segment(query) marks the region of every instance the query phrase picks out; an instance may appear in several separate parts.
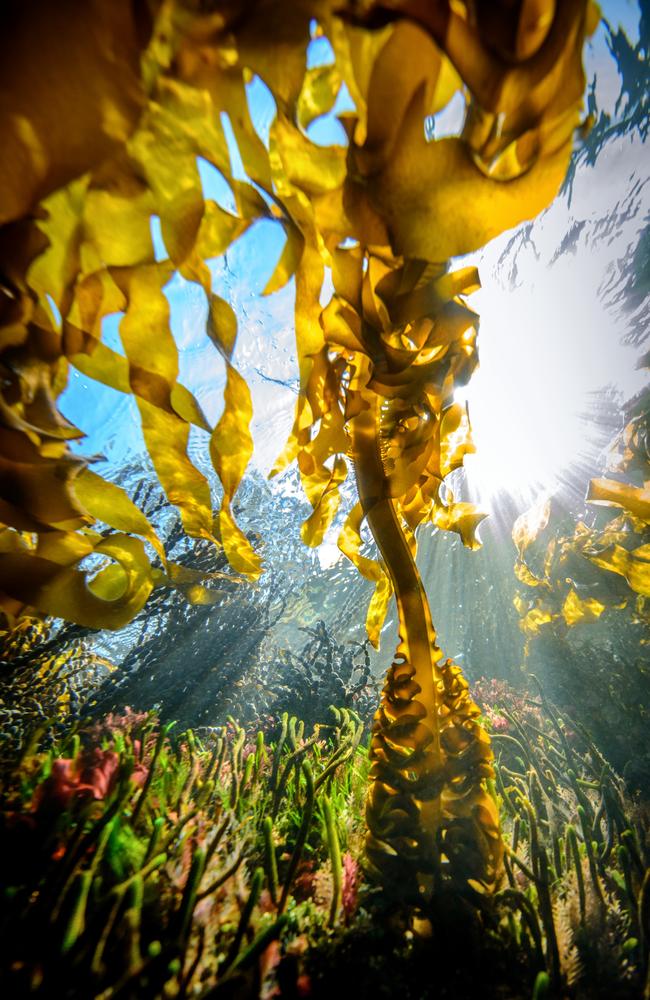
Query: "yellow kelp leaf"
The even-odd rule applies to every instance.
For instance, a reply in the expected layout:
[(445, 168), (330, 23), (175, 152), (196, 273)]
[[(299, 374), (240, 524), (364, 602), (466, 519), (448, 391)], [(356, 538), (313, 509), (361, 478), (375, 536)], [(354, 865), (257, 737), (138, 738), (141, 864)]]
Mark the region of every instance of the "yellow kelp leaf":
[(212, 523), (212, 509), (209, 485), (206, 479), (188, 458), (189, 425), (174, 412), (167, 412), (140, 398), (137, 401), (144, 439), (158, 478), (170, 502), (178, 507), (185, 531), (191, 536), (213, 540)]
[(358, 152), (358, 161), (363, 174), (370, 175), (382, 169), (393, 154), (402, 121), (415, 93), (421, 90), (423, 97), (423, 111), (420, 128), (424, 139), (423, 117), (437, 112), (446, 104), (461, 82), (453, 71), (445, 75), (445, 84), (439, 91), (436, 86), (444, 57), (436, 44), (425, 31), (410, 21), (404, 20), (397, 23), (374, 63), (370, 76), (367, 95), (367, 134), (363, 147)]
[(191, 253), (198, 237), (204, 210), (203, 192), (196, 156), (203, 155), (228, 176), (229, 161), (225, 136), (208, 94), (186, 86), (179, 82), (168, 78), (160, 82), (155, 102), (151, 100), (139, 128), (129, 142), (129, 153), (138, 163), (149, 185), (160, 220), (163, 240), (172, 262), (180, 266)]
[(303, 524), (301, 528), (301, 538), (305, 544), (314, 547), (320, 545), (327, 530), (334, 519), (340, 503), (339, 487), (346, 477), (347, 473), (347, 464), (340, 454), (335, 460), (331, 473), (326, 469), (327, 476), (320, 479), (321, 487), (314, 488), (316, 476), (310, 477), (310, 485), (307, 487), (307, 477), (302, 477), (303, 484), (314, 509), (311, 515)]
[(309, 442), (309, 428), (313, 421), (310, 404), (302, 395), (297, 401), (293, 426), (283, 450), (276, 460), (269, 474), (269, 479), (273, 478), (289, 466), (296, 458), (301, 448), (305, 447)]
[(180, 383), (176, 382), (172, 388), (170, 396), (171, 405), (176, 414), (183, 420), (200, 428), (205, 431), (210, 431), (211, 427), (199, 403), (190, 391)]
[(623, 576), (629, 585), (636, 593), (650, 598), (650, 545), (641, 546), (637, 549), (630, 552), (619, 545), (612, 545), (600, 552), (592, 554), (588, 551), (584, 553), (593, 564)]
[(220, 580), (227, 581), (230, 585), (240, 583), (243, 578), (219, 571), (207, 572), (198, 571), (174, 562), (167, 562), (165, 571), (154, 568), (153, 575), (154, 583), (156, 587), (164, 586), (171, 587), (181, 592), (191, 604), (206, 606), (220, 602), (228, 593), (224, 590), (209, 588), (203, 584), (208, 580)]
[(152, 545), (164, 564), (166, 560), (164, 548), (153, 527), (145, 515), (133, 502), (122, 488), (111, 482), (103, 479), (89, 469), (84, 469), (75, 479), (73, 484), (74, 492), (81, 506), (94, 518), (105, 523), (121, 532), (140, 535), (148, 540)]
[(252, 417), (252, 406), (249, 388), (240, 374), (228, 362), (226, 387), (224, 394), (224, 411), (210, 438), (210, 453), (213, 465), (223, 486), (223, 499), (218, 519), (222, 544), (230, 565), (237, 571), (257, 579), (261, 571), (261, 561), (244, 534), (235, 523), (230, 510), (231, 501), (240, 483), (253, 450), (253, 443), (249, 428)]
[(367, 177), (365, 184), (357, 189), (358, 203), (351, 191), (350, 200), (357, 224), (362, 223), (361, 209), (365, 190), (369, 196), (371, 204), (388, 226), (394, 251), (401, 255), (432, 260), (443, 260), (476, 250), (505, 230), (535, 216), (553, 200), (564, 178), (571, 151), (571, 143), (567, 142), (556, 152), (537, 161), (527, 173), (506, 183), (485, 177), (474, 163), (464, 141), (449, 137), (428, 144), (423, 134), (424, 94), (422, 89), (412, 101), (394, 145), (392, 156), (380, 172)]
[(521, 595), (517, 594), (513, 599), (513, 604), (521, 618), (524, 616), (529, 607), (529, 602), (524, 599)]
[[(89, 349), (89, 353), (71, 353), (68, 358), (76, 369), (90, 378), (123, 393), (138, 395), (136, 390), (140, 388), (141, 383), (137, 381), (133, 387), (129, 380), (129, 364), (127, 359), (100, 342), (96, 341)], [(205, 430), (211, 429), (198, 402), (186, 387), (177, 382), (172, 386), (169, 399), (172, 409), (183, 420)], [(146, 400), (146, 387), (143, 396)]]
[(150, 223), (154, 208), (154, 200), (149, 189), (135, 173), (134, 168), (124, 159), (104, 164), (93, 176), (85, 198), (83, 212), (83, 242), (81, 248), (81, 257), (85, 271), (89, 270), (88, 254), (94, 255), (97, 270), (103, 266), (131, 266), (144, 263), (154, 263), (154, 252)]
[(562, 614), (568, 626), (572, 626), (578, 623), (596, 621), (605, 609), (605, 605), (593, 598), (581, 599), (574, 588), (570, 588), (562, 608)]
[(28, 271), (27, 279), (30, 287), (42, 296), (50, 295), (63, 315), (67, 313), (71, 299), (71, 290), (79, 265), (80, 244), (82, 235), (80, 225), (89, 178), (83, 177), (51, 195), (44, 204), (46, 218), (37, 222), (38, 228), (48, 237), (49, 245), (35, 260)]
[(93, 552), (94, 548), (101, 540), (102, 536), (91, 530), (77, 532), (70, 530), (61, 530), (42, 533), (38, 538), (35, 555), (63, 566), (74, 565)]
[(239, 236), (243, 234), (250, 225), (252, 220), (248, 218), (243, 219), (226, 211), (214, 201), (208, 199), (205, 203), (205, 208), (194, 250), (200, 260), (207, 260), (221, 256)]
[(519, 581), (530, 587), (545, 586), (546, 582), (534, 574), (522, 559), (518, 559), (514, 567), (514, 571), (515, 575)]
[(607, 479), (594, 479), (590, 481), (586, 501), (601, 505), (619, 507), (648, 524), (650, 523), (650, 487), (638, 487)]
[(321, 414), (314, 410), (311, 398), (308, 406), (300, 404), (302, 397), (306, 395), (310, 385), (310, 377), (315, 364), (314, 359), (320, 355), (324, 346), (324, 337), (320, 322), (320, 308), (319, 299), (323, 282), (324, 270), (322, 259), (313, 237), (306, 241), (304, 251), (296, 275), (295, 330), (300, 378), (300, 387), (301, 395), (297, 403), (297, 413), (300, 417), (299, 429), (305, 429)]
[[(131, 5), (91, 0), (80, 7), (72, 0), (52, 4), (43, 2), (31, 7), (16, 6), (5, 19), (0, 46), (0, 91), (4, 97), (0, 114), (0, 139), (4, 154), (0, 166), (0, 224), (28, 215), (38, 199), (61, 187), (118, 151), (138, 120), (144, 99), (140, 78), (140, 50), (147, 42), (146, 17), (140, 18)], [(74, 129), (69, 125), (74, 113)]]
[(7, 524), (20, 530), (37, 531), (48, 525), (75, 520), (83, 523), (83, 515), (76, 502), (72, 485), (73, 478), (85, 464), (84, 460), (61, 454), (59, 458), (47, 458), (42, 456), (38, 448), (25, 441), (23, 435), (7, 429), (0, 432), (0, 498), (3, 502), (3, 518)]
[(551, 510), (551, 502), (550, 498), (541, 497), (539, 501), (516, 519), (512, 531), (512, 538), (520, 554), (532, 543), (548, 524)]
[(269, 217), (271, 214), (267, 205), (264, 199), (253, 185), (245, 181), (238, 180), (234, 178), (229, 178), (229, 183), (234, 195), (237, 210), (242, 218), (251, 222), (257, 219)]
[(366, 630), (369, 639), (374, 648), (378, 649), (381, 632), (385, 619), (389, 602), (393, 592), (392, 584), (381, 563), (362, 555), (360, 551), (362, 543), (360, 529), (364, 514), (359, 501), (349, 513), (338, 539), (338, 548), (353, 564), (364, 577), (376, 584), (368, 609), (366, 620)]
[(137, 393), (155, 405), (167, 406), (171, 387), (178, 375), (178, 353), (169, 325), (170, 312), (169, 303), (162, 289), (172, 276), (174, 268), (167, 262), (162, 264), (147, 265), (112, 272), (127, 301), (126, 312), (119, 325), (119, 333), (129, 364), (131, 385)]
[(294, 107), (301, 89), (306, 69), (306, 56), (310, 22), (314, 15), (314, 5), (310, 3), (296, 2), (287, 7), (285, 0), (268, 0), (258, 7), (253, 17), (243, 17), (237, 33), (237, 46), (241, 64), (247, 67), (260, 77), (269, 88), (280, 110)]
[(354, 103), (356, 120), (354, 124), (353, 135), (355, 143), (361, 144), (365, 141), (367, 125), (367, 101), (370, 76), (378, 55), (385, 45), (393, 30), (393, 25), (371, 31), (359, 29), (349, 24), (345, 24), (334, 18), (329, 25), (328, 34), (336, 55), (336, 61)]
[(284, 174), (289, 183), (309, 195), (323, 194), (341, 187), (346, 176), (346, 149), (341, 146), (319, 146), (309, 140), (294, 124), (284, 117), (278, 116), (274, 122), (271, 131), (272, 151), (277, 151), (281, 161)]
[(248, 177), (269, 193), (272, 189), (271, 175), (268, 152), (254, 127), (250, 115), (241, 66), (230, 67), (211, 67), (211, 71), (205, 76), (205, 82), (213, 100), (216, 114), (226, 114), (230, 122), (244, 169)]
[(111, 563), (86, 580), (86, 585), (92, 594), (104, 601), (113, 602), (123, 597), (128, 586), (127, 577), (121, 566), (116, 563)]
[(237, 318), (230, 304), (215, 294), (211, 294), (209, 298), (209, 307), (207, 325), (208, 335), (226, 362), (230, 361), (235, 345), (237, 334)]
[(381, 632), (385, 621), (389, 603), (393, 594), (393, 586), (387, 574), (383, 573), (377, 582), (368, 608), (365, 625), (368, 638), (375, 649), (379, 649)]
[[(212, 538), (212, 519), (210, 493), (207, 481), (186, 455), (190, 427), (178, 414), (172, 402), (172, 395), (178, 372), (178, 353), (169, 325), (169, 303), (161, 288), (171, 274), (169, 263), (114, 271), (115, 279), (127, 298), (127, 311), (118, 328), (129, 364), (129, 383), (137, 399), (145, 442), (160, 481), (170, 501), (179, 508), (185, 529), (193, 537)], [(150, 348), (153, 342), (156, 346), (155, 352)], [(175, 403), (184, 401), (176, 396)]]
[(555, 617), (550, 611), (542, 607), (533, 607), (519, 623), (520, 629), (528, 636), (539, 634), (541, 627), (553, 621)]
[(177, 582), (163, 575), (157, 581), (157, 585), (163, 585), (172, 586), (183, 594), (186, 600), (193, 605), (209, 606), (218, 603), (223, 600), (225, 591), (209, 588), (198, 582)]
[(289, 223), (284, 226), (286, 234), (286, 241), (280, 257), (271, 277), (263, 291), (262, 295), (268, 295), (282, 288), (293, 276), (298, 268), (304, 247), (304, 239), (296, 226)]
[[(105, 600), (90, 591), (84, 572), (37, 555), (19, 553), (3, 554), (0, 558), (0, 590), (12, 597), (46, 614), (92, 628), (119, 629), (129, 622), (144, 605), (153, 587), (151, 568), (140, 540), (124, 535), (114, 535), (100, 541), (94, 548), (95, 553), (114, 559), (120, 566), (124, 582), (120, 596), (113, 600)], [(112, 574), (105, 577), (106, 591), (117, 591), (117, 578)], [(100, 581), (99, 590), (104, 589)]]
[(301, 128), (306, 129), (311, 122), (330, 111), (334, 105), (341, 85), (341, 75), (335, 63), (309, 69), (306, 73), (303, 82), (297, 105), (297, 121)]
[(476, 450), (471, 435), (471, 428), (466, 404), (454, 403), (444, 411), (440, 426), (440, 475), (445, 478), (449, 473), (463, 465), (465, 455), (475, 453)]
[(379, 562), (361, 555), (362, 540), (360, 530), (365, 516), (360, 502), (357, 502), (347, 516), (337, 542), (339, 549), (353, 564), (366, 579), (376, 582), (381, 578), (384, 572)]
[(435, 508), (431, 517), (432, 522), (438, 529), (453, 531), (459, 534), (464, 545), (473, 550), (480, 548), (481, 543), (476, 536), (476, 530), (481, 521), (488, 515), (478, 510), (473, 504), (465, 502), (452, 503), (448, 506)]

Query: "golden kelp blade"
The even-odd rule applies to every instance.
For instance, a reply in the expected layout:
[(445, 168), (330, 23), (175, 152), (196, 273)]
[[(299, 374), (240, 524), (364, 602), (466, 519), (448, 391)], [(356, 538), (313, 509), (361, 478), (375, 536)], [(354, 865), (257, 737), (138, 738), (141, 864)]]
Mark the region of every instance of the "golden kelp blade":
[(639, 487), (605, 479), (594, 479), (590, 483), (586, 499), (588, 502), (621, 508), (633, 516), (638, 518), (650, 525), (650, 487)]
[(224, 412), (211, 437), (210, 448), (213, 463), (223, 484), (224, 492), (219, 519), (221, 540), (230, 563), (237, 571), (255, 578), (261, 573), (261, 563), (243, 532), (236, 525), (230, 511), (231, 502), (252, 452), (253, 444), (249, 429), (252, 412), (250, 393), (243, 378), (228, 363)]
[[(143, 607), (153, 587), (151, 568), (142, 544), (138, 539), (116, 533), (86, 550), (116, 560), (118, 571), (102, 577), (101, 572), (89, 586), (84, 573), (60, 562), (27, 552), (4, 553), (0, 561), (0, 591), (27, 607), (33, 607), (45, 614), (61, 618), (92, 628), (119, 629), (129, 622)], [(78, 560), (79, 552), (73, 552), (74, 563)]]
[(375, 589), (369, 605), (366, 621), (366, 629), (369, 640), (375, 648), (379, 648), (379, 639), (386, 615), (393, 588), (384, 566), (380, 562), (363, 556), (360, 551), (362, 543), (360, 528), (365, 515), (361, 503), (357, 503), (348, 516), (338, 539), (338, 546), (341, 551), (365, 578), (375, 583)]
[[(647, 401), (642, 398), (634, 404), (632, 416), (619, 438), (617, 470), (628, 477), (641, 478), (644, 486), (605, 478), (594, 479), (589, 483), (586, 502), (611, 509), (614, 515), (603, 527), (590, 527), (579, 521), (571, 536), (552, 537), (546, 548), (543, 570), (539, 575), (533, 574), (524, 561), (525, 552), (549, 521), (550, 501), (544, 501), (521, 517), (514, 526), (513, 537), (519, 551), (514, 573), (525, 586), (537, 588), (544, 596), (531, 602), (518, 593), (514, 603), (520, 615), (520, 626), (528, 637), (537, 635), (543, 627), (561, 619), (566, 626), (596, 621), (604, 612), (627, 608), (636, 593), (641, 616), (650, 585), (650, 544), (648, 536), (648, 481), (650, 477), (650, 463), (646, 445)], [(581, 591), (597, 582), (605, 585), (598, 588), (598, 597), (581, 597), (576, 587), (581, 584)], [(594, 567), (608, 574), (601, 579), (594, 575)]]

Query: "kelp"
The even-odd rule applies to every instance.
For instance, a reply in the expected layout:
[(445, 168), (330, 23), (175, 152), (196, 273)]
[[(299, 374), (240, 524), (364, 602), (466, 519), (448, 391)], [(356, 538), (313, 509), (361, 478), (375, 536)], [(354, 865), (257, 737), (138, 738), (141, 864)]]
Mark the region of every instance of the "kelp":
[[(567, 627), (596, 621), (607, 611), (629, 609), (634, 621), (648, 626), (648, 599), (650, 595), (650, 459), (648, 451), (648, 427), (650, 395), (646, 390), (629, 407), (628, 422), (614, 444), (611, 471), (622, 478), (600, 477), (590, 481), (585, 499), (587, 504), (607, 509), (609, 516), (588, 524), (579, 519), (572, 532), (561, 535), (550, 527), (552, 499), (543, 498), (515, 522), (512, 534), (518, 553), (514, 574), (526, 589), (515, 596), (515, 605), (520, 614), (520, 626), (528, 640), (553, 622), (562, 621)], [(540, 540), (546, 530), (545, 544)], [(544, 553), (534, 552), (542, 546)], [(542, 568), (531, 569), (533, 563)]]
[[(43, 128), (44, 95), (36, 73), (8, 74), (8, 92), (21, 91), (20, 114), (5, 121), (4, 132), (18, 152), (6, 188), (0, 251), (4, 281), (2, 555), (0, 586), (9, 615), (31, 607), (93, 627), (119, 628), (142, 608), (155, 585), (174, 579), (159, 548), (160, 567), (150, 561), (144, 541), (156, 546), (153, 531), (122, 498), (115, 508), (100, 479), (84, 480), (84, 462), (67, 444), (81, 435), (55, 409), (70, 367), (135, 398), (144, 440), (160, 482), (190, 535), (220, 543), (234, 570), (255, 579), (261, 562), (232, 516), (232, 501), (252, 451), (250, 393), (233, 364), (237, 326), (231, 307), (213, 293), (207, 259), (221, 255), (256, 219), (273, 219), (286, 233), (286, 245), (265, 291), (270, 294), (295, 276), (295, 320), (301, 388), (293, 431), (275, 471), (296, 458), (312, 513), (301, 529), (304, 542), (317, 546), (335, 517), (349, 460), (354, 466), (360, 503), (348, 516), (340, 547), (377, 587), (368, 614), (369, 635), (377, 643), (391, 593), (396, 593), (401, 641), (383, 695), (373, 740), (368, 855), (372, 871), (416, 903), (445, 883), (487, 890), (499, 879), (500, 845), (495, 806), (483, 783), (491, 774), (491, 750), (459, 668), (441, 657), (415, 560), (415, 531), (423, 522), (456, 532), (472, 548), (480, 513), (454, 498), (444, 481), (472, 448), (467, 413), (452, 398), (476, 365), (477, 318), (462, 298), (479, 286), (474, 268), (449, 271), (447, 259), (479, 248), (496, 234), (536, 214), (554, 198), (567, 169), (584, 89), (581, 49), (598, 16), (590, 0), (493, 6), (478, 2), (332, 4), (325, 0), (196, 7), (178, 0), (152, 4), (136, 19), (116, 4), (96, 2), (89, 9), (100, 18), (83, 59), (101, 67), (86, 91), (69, 57), (54, 102), (79, 100), (80, 128), (68, 158), (60, 119), (51, 134)], [(210, 428), (196, 401), (180, 382), (164, 289), (175, 273), (203, 288), (208, 306), (207, 333), (226, 364), (225, 409), (216, 428)], [(28, 18), (16, 12), (7, 38), (35, 39), (27, 65), (57, 61), (57, 20), (42, 4)], [(349, 146), (312, 143), (304, 126), (327, 112), (344, 82), (355, 108), (341, 118)], [(187, 455), (191, 426), (210, 432), (210, 458), (223, 487), (221, 510), (213, 521), (209, 484)], [(256, 74), (276, 100), (267, 148), (250, 123), (245, 84)], [(461, 136), (428, 140), (423, 125), (461, 91), (467, 103)], [(234, 212), (203, 198), (196, 157), (213, 165), (231, 190)], [(313, 29), (328, 37), (336, 60), (332, 69), (306, 71), (306, 50)], [(123, 356), (102, 342), (102, 322), (117, 312)], [(123, 32), (125, 68), (103, 84), (106, 63)], [(168, 259), (155, 260), (150, 217), (158, 217)], [(362, 520), (378, 543), (379, 561), (362, 554)], [(324, 309), (319, 301), (327, 268), (335, 293)], [(91, 527), (98, 516), (118, 532), (105, 538)], [(89, 577), (79, 566), (92, 553), (102, 567)], [(238, 157), (230, 151), (221, 118), (230, 122)], [(239, 158), (248, 180), (236, 175)]]
[(524, 639), (523, 670), (544, 673), (549, 692), (563, 711), (588, 717), (599, 746), (624, 776), (630, 790), (644, 790), (648, 781), (648, 762), (644, 739), (648, 716), (648, 669), (646, 652), (650, 639), (648, 605), (648, 516), (643, 506), (650, 469), (647, 444), (649, 396), (646, 390), (629, 404), (624, 429), (613, 442), (609, 467), (588, 485), (585, 515), (576, 521), (575, 515), (564, 516), (558, 498), (543, 499), (516, 522), (512, 535), (519, 554), (514, 568), (519, 585), (514, 601)]

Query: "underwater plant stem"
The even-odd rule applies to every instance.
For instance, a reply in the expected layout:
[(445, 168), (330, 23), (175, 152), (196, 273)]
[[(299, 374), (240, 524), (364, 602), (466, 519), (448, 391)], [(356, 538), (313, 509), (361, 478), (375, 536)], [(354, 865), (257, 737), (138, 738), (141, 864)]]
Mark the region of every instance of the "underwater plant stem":
[(94, 950), (91, 962), (91, 970), (93, 974), (99, 976), (103, 968), (103, 956), (107, 943), (117, 919), (119, 911), (124, 901), (125, 895), (125, 890), (120, 890), (116, 892), (113, 890), (116, 896)]
[(263, 822), (263, 832), (268, 884), (272, 902), (276, 906), (278, 894), (278, 876), (274, 842), (273, 841), (273, 822), (270, 816), (266, 816)]
[(111, 889), (111, 893), (120, 893), (126, 891), (136, 879), (142, 879), (143, 881), (155, 870), (163, 865), (167, 860), (167, 853), (159, 853), (144, 865), (141, 868), (119, 884)]
[(237, 856), (230, 866), (225, 869), (213, 880), (208, 887), (197, 894), (196, 902), (199, 902), (213, 893), (233, 875), (234, 875), (244, 860), (243, 853)]
[(206, 934), (206, 928), (201, 924), (198, 929), (198, 943), (196, 949), (196, 953), (187, 971), (183, 973), (181, 982), (179, 985), (179, 996), (184, 997), (187, 995), (187, 991), (198, 968), (202, 960), (205, 946)]
[(495, 769), (497, 787), (505, 805), (507, 812), (513, 817), (518, 818), (518, 811), (511, 798), (509, 790), (507, 789), (503, 780), (502, 769), (503, 771), (502, 765), (497, 765)]
[(159, 817), (154, 820), (150, 837), (144, 859), (145, 864), (154, 854), (159, 843), (165, 821), (163, 817)]
[(270, 790), (275, 791), (280, 763), (282, 753), (287, 736), (288, 728), (288, 713), (284, 712), (281, 718), (281, 731), (274, 752), (272, 768), (269, 784)]
[(254, 782), (258, 780), (263, 764), (267, 758), (264, 736), (264, 732), (260, 730), (257, 734), (256, 741), (256, 747), (254, 759), (255, 763), (253, 777)]
[(590, 837), (591, 833), (591, 825), (583, 808), (579, 805), (577, 809), (578, 814), (581, 824), (591, 878), (596, 895), (603, 910), (606, 910), (607, 905), (599, 875), (594, 847)]
[(71, 949), (83, 932), (85, 927), (85, 914), (88, 897), (94, 874), (92, 870), (87, 870), (76, 874), (73, 884), (78, 888), (71, 914), (66, 926), (62, 943), (62, 952), (66, 953)]
[(539, 868), (540, 878), (537, 885), (540, 913), (546, 936), (547, 946), (547, 960), (549, 973), (554, 984), (559, 984), (560, 968), (559, 950), (553, 915), (553, 910), (549, 884), (549, 872), (546, 852), (542, 849), (539, 854)]
[(186, 882), (180, 906), (176, 917), (177, 925), (176, 940), (179, 951), (183, 951), (190, 931), (193, 912), (197, 902), (199, 886), (205, 870), (205, 851), (199, 848), (195, 851)]
[(539, 880), (539, 876), (528, 866), (524, 860), (511, 849), (506, 846), (506, 853), (517, 865), (528, 879), (535, 885)]
[(220, 980), (215, 990), (209, 992), (204, 1000), (217, 996), (220, 984), (228, 979), (238, 969), (245, 968), (259, 956), (268, 946), (274, 940), (279, 937), (288, 920), (287, 915), (281, 915), (271, 925), (256, 936), (249, 946), (239, 953)]
[(130, 904), (125, 913), (124, 918), (128, 933), (128, 968), (133, 969), (137, 968), (142, 964), (141, 943), (141, 931), (142, 909), (144, 894), (144, 879), (138, 874), (132, 881), (129, 887)]
[[(638, 913), (639, 945), (642, 963), (642, 971), (646, 973), (646, 976), (650, 977), (650, 868), (646, 870), (639, 894), (638, 901)], [(646, 992), (648, 988), (648, 982), (646, 982)]]
[(147, 775), (138, 798), (134, 807), (131, 817), (131, 824), (134, 830), (143, 807), (152, 783), (158, 760), (164, 744), (165, 739), (171, 726), (163, 726), (160, 730), (156, 743)]
[(526, 894), (515, 888), (502, 890), (499, 896), (504, 899), (513, 902), (520, 910), (530, 933), (536, 953), (538, 966), (545, 964), (542, 934), (537, 914), (535, 908)]
[(634, 831), (628, 827), (620, 835), (621, 842), (626, 846), (637, 873), (639, 879), (643, 879), (645, 875), (645, 869), (639, 852), (637, 839)]
[(259, 898), (264, 879), (264, 872), (262, 868), (257, 868), (254, 873), (249, 894), (241, 914), (234, 939), (221, 967), (223, 971), (227, 970), (235, 960), (239, 951), (246, 931), (249, 925), (253, 910)]
[(533, 989), (532, 1000), (548, 1000), (551, 988), (551, 980), (547, 972), (541, 970), (536, 976)]
[(278, 909), (280, 916), (286, 907), (293, 878), (301, 857), (313, 816), (315, 795), (313, 775), (310, 766), (307, 762), (303, 762), (302, 769), (305, 778), (306, 792), (302, 819), (283, 884), (283, 889)]
[(230, 823), (231, 819), (230, 815), (226, 815), (226, 816), (216, 831), (211, 842), (206, 851), (206, 869), (221, 841)]
[(530, 676), (536, 685), (539, 691), (542, 704), (551, 720), (561, 742), (563, 747), (567, 763), (574, 768), (575, 764), (575, 757), (565, 732), (559, 720), (547, 698), (540, 682), (536, 675), (531, 673)]
[[(63, 867), (59, 880), (53, 881), (53, 891), (61, 886), (51, 913), (51, 922), (56, 921), (68, 891), (74, 879), (76, 871), (94, 842), (100, 838), (103, 832), (112, 822), (123, 802), (128, 797), (129, 791), (122, 787), (116, 794), (114, 799), (108, 808), (95, 822), (88, 831), (84, 832), (79, 839), (75, 837), (63, 861)], [(83, 829), (83, 820), (80, 821)]]
[(569, 858), (573, 858), (573, 863), (576, 874), (579, 898), (580, 918), (584, 925), (586, 910), (586, 894), (583, 875), (582, 865), (577, 837), (575, 829), (570, 823), (566, 829), (566, 845), (567, 869), (569, 866)]
[(300, 767), (300, 760), (306, 753), (320, 738), (320, 733), (317, 731), (314, 735), (307, 740), (303, 746), (294, 750), (287, 759), (281, 775), (274, 790), (271, 808), (271, 814), (274, 818), (277, 814), (289, 777), (293, 768), (297, 766), (298, 771)]
[[(73, 883), (78, 884), (78, 892), (74, 904), (72, 913), (65, 930), (62, 948), (64, 953), (70, 949), (82, 933), (85, 927), (85, 917), (89, 893), (94, 879), (115, 823), (115, 818), (102, 831), (92, 862), (88, 870), (80, 872), (73, 876)], [(66, 894), (65, 886), (55, 912), (56, 916), (60, 911), (60, 907)]]
[(339, 838), (331, 802), (327, 796), (323, 798), (323, 807), (327, 840), (332, 870), (332, 879), (333, 891), (329, 917), (329, 926), (333, 926), (336, 922), (342, 903), (342, 863)]

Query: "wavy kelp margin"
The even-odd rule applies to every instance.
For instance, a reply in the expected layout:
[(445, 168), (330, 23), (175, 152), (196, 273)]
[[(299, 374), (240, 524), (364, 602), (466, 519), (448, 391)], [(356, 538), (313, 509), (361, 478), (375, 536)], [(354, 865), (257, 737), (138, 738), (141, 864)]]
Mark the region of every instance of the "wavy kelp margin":
[[(485, 2), (334, 4), (325, 0), (199, 5), (177, 2), (128, 4), (94, 1), (81, 13), (71, 4), (38, 4), (12, 16), (2, 82), (13, 103), (0, 120), (7, 155), (3, 164), (0, 257), (3, 265), (2, 534), (0, 581), (5, 612), (17, 616), (29, 607), (93, 627), (119, 628), (141, 609), (156, 584), (184, 586), (193, 600), (209, 600), (209, 592), (168, 561), (152, 526), (123, 492), (91, 472), (67, 444), (82, 435), (56, 409), (70, 367), (136, 398), (145, 442), (167, 498), (179, 508), (187, 534), (220, 542), (234, 570), (254, 578), (261, 570), (260, 559), (233, 519), (231, 503), (252, 452), (250, 392), (232, 362), (238, 324), (230, 305), (213, 293), (207, 260), (218, 256), (258, 218), (274, 219), (286, 232), (286, 245), (265, 293), (296, 277), (296, 326), (301, 388), (294, 429), (276, 470), (296, 458), (313, 512), (301, 531), (306, 544), (318, 545), (336, 513), (348, 458), (354, 463), (360, 501), (346, 520), (340, 548), (377, 585), (367, 618), (371, 638), (377, 642), (391, 592), (396, 592), (401, 640), (384, 692), (373, 735), (368, 857), (376, 877), (398, 883), (410, 902), (447, 883), (489, 889), (498, 877), (501, 851), (496, 809), (483, 784), (491, 772), (489, 743), (458, 667), (442, 660), (415, 560), (415, 528), (425, 521), (456, 532), (472, 547), (479, 514), (441, 489), (445, 478), (472, 448), (468, 417), (452, 396), (476, 366), (476, 318), (461, 298), (479, 285), (473, 268), (450, 273), (444, 260), (481, 247), (492, 237), (545, 208), (565, 177), (583, 95), (582, 43), (599, 16), (592, 2), (530, 0), (508, 7)], [(180, 383), (164, 288), (175, 272), (202, 287), (209, 303), (207, 332), (226, 364), (225, 409), (216, 427), (210, 428), (195, 399)], [(315, 146), (306, 135), (309, 123), (331, 109), (344, 82), (356, 109), (342, 117), (349, 146)], [(213, 521), (209, 485), (186, 454), (192, 424), (210, 432), (210, 457), (224, 489), (221, 510)], [(265, 81), (277, 104), (267, 148), (250, 120), (245, 86), (253, 74)], [(423, 121), (443, 109), (458, 90), (467, 98), (462, 135), (428, 142)], [(199, 155), (215, 167), (230, 186), (237, 214), (204, 199), (197, 164)], [(308, 40), (319, 32), (329, 39), (336, 61), (329, 66), (306, 70)], [(119, 312), (123, 357), (101, 340), (102, 320)], [(237, 180), (221, 118), (227, 116), (248, 181)], [(378, 562), (361, 555), (361, 524), (365, 518), (382, 554)], [(150, 230), (150, 217), (158, 215), (169, 259), (156, 262)], [(331, 269), (335, 296), (323, 311), (319, 302), (326, 267)], [(102, 558), (100, 571), (89, 577), (79, 566), (92, 553)], [(92, 529), (96, 519), (116, 530), (107, 537)], [(160, 564), (152, 563), (144, 543), (152, 545)]]

